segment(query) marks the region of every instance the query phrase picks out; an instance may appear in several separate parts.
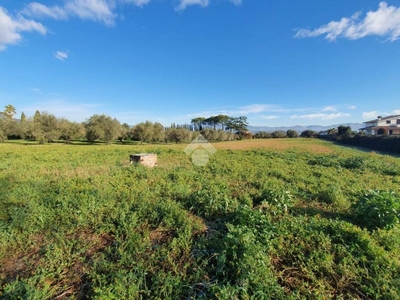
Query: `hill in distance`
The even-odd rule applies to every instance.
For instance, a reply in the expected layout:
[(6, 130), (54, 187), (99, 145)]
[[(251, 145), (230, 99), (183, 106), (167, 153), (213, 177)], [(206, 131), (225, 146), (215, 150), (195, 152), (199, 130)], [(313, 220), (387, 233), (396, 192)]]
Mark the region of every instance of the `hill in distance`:
[(336, 128), (342, 125), (343, 126), (349, 126), (351, 127), (353, 131), (358, 131), (358, 129), (362, 128), (364, 125), (360, 123), (344, 123), (346, 124), (326, 125), (328, 126), (318, 125), (309, 125), (303, 126), (305, 125), (285, 126), (248, 126), (249, 131), (253, 133), (262, 132), (260, 131), (267, 132), (271, 132), (279, 130), (285, 131), (290, 130), (294, 130), (300, 133), (306, 130), (312, 130), (318, 132), (327, 130), (332, 128)]

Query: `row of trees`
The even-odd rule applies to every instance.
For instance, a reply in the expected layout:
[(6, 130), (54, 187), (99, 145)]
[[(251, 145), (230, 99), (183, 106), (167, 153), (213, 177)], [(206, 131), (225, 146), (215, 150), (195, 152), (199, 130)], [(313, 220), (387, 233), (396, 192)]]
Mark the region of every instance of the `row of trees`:
[(69, 141), (73, 138), (84, 138), (86, 134), (84, 125), (82, 123), (72, 122), (64, 118), (58, 118), (53, 115), (46, 112), (41, 112), (37, 111), (33, 117), (26, 117), (24, 113), (21, 113), (20, 120), (16, 120), (11, 117), (8, 117), (4, 112), (0, 117), (0, 140), (11, 139), (23, 139), (43, 141), (50, 141), (58, 139), (62, 139)]
[(233, 132), (234, 131), (240, 134), (247, 132), (247, 125), (248, 127), (247, 117), (243, 116), (237, 117), (232, 117), (225, 115), (219, 115), (215, 116), (212, 116), (208, 118), (200, 117), (195, 118), (191, 120), (191, 124), (193, 124), (194, 131), (200, 131), (207, 128), (209, 129), (211, 128), (215, 130), (219, 129)]
[(279, 130), (272, 132), (257, 132), (254, 136), (254, 138), (267, 138), (265, 139), (272, 138), (296, 138), (300, 136), (300, 137), (305, 138), (314, 138), (318, 137), (319, 133), (315, 131), (311, 130), (308, 130), (302, 131), (300, 135), (299, 135), (297, 131), (291, 129), (286, 131)]
[[(40, 112), (37, 110), (33, 117), (28, 117), (22, 112), (19, 120), (12, 118), (16, 113), (15, 108), (11, 105), (7, 105), (3, 113), (0, 114), (0, 141), (7, 139), (19, 139), (36, 140), (42, 143), (61, 139), (68, 143), (74, 139), (85, 139), (90, 142), (99, 140), (111, 143), (118, 139), (121, 141), (126, 140), (133, 140), (148, 143), (172, 142), (176, 143), (185, 142), (190, 142), (200, 134), (210, 141), (224, 141), (247, 137), (245, 132), (247, 121), (244, 117), (235, 118), (231, 117), (226, 117), (223, 126), (223, 130), (219, 125), (223, 123), (212, 123), (212, 126), (204, 120), (198, 123), (197, 131), (192, 126), (176, 125), (166, 128), (160, 123), (147, 121), (140, 123), (132, 127), (125, 123), (121, 124), (117, 119), (104, 115), (93, 115), (84, 122), (72, 122), (64, 118), (58, 118), (52, 114), (44, 111)], [(213, 117), (215, 122), (220, 119)]]
[[(299, 134), (294, 130), (267, 132), (259, 132), (253, 135), (247, 130), (247, 117), (231, 117), (224, 115), (212, 116), (208, 118), (200, 117), (192, 119), (190, 125), (177, 125), (173, 124), (168, 128), (157, 122), (145, 121), (132, 127), (125, 123), (121, 124), (117, 119), (104, 115), (93, 115), (84, 122), (72, 122), (64, 118), (58, 118), (47, 112), (36, 111), (33, 117), (28, 117), (22, 112), (19, 120), (13, 119), (17, 109), (12, 105), (7, 105), (0, 115), (0, 141), (7, 139), (21, 139), (36, 140), (42, 143), (62, 139), (68, 143), (74, 139), (85, 139), (90, 142), (99, 140), (111, 143), (116, 140), (133, 140), (148, 143), (173, 142), (177, 143), (184, 142), (190, 142), (200, 134), (210, 141), (223, 141), (247, 138), (297, 138)], [(326, 131), (325, 134), (330, 136), (345, 137), (352, 136), (351, 128), (347, 126), (340, 126)], [(304, 130), (299, 136), (308, 138), (317, 137), (320, 133), (310, 130)]]

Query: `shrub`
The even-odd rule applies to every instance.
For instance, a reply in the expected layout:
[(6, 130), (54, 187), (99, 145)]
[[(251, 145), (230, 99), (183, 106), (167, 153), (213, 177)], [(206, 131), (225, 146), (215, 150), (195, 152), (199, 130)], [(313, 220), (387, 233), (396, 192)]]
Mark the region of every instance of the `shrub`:
[(270, 132), (266, 132), (260, 131), (262, 132), (257, 132), (254, 136), (254, 138), (258, 139), (265, 138), (270, 138), (272, 137)]
[(272, 132), (272, 134), (271, 134), (273, 138), (286, 138), (286, 132), (285, 132), (281, 130), (277, 130), (277, 131)]
[(306, 130), (302, 132), (300, 136), (304, 138), (314, 138), (318, 136), (318, 132), (311, 130)]
[(318, 199), (322, 202), (331, 205), (337, 209), (344, 210), (348, 209), (350, 205), (346, 198), (344, 197), (343, 192), (339, 186), (335, 186), (333, 185), (324, 189), (318, 193)]
[(350, 126), (344, 126), (342, 125), (338, 127), (338, 136), (346, 137), (350, 137), (352, 133), (351, 128)]
[(297, 138), (298, 136), (298, 135), (297, 131), (293, 130), (287, 130), (286, 135), (288, 138)]
[(392, 192), (375, 190), (369, 192), (359, 199), (353, 206), (354, 217), (360, 226), (365, 227), (371, 230), (378, 228), (391, 228), (400, 222), (400, 198)]
[(346, 158), (341, 160), (340, 163), (341, 166), (347, 169), (356, 169), (363, 170), (366, 168), (366, 164), (367, 162), (365, 157), (359, 156), (351, 156), (353, 157)]

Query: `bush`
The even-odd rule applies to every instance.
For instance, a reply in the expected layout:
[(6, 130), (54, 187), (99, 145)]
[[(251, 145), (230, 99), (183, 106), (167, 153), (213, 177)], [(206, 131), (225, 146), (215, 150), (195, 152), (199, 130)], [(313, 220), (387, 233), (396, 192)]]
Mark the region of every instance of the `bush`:
[(288, 138), (297, 138), (298, 136), (298, 135), (297, 131), (293, 130), (287, 130), (286, 135)]
[(285, 132), (281, 130), (277, 130), (277, 131), (272, 132), (272, 134), (271, 134), (273, 138), (286, 138), (286, 132)]
[(258, 139), (265, 138), (270, 138), (272, 137), (270, 132), (266, 132), (262, 131), (261, 132), (257, 132), (254, 136), (254, 138)]
[(347, 169), (352, 169), (364, 170), (366, 167), (367, 161), (365, 157), (359, 156), (351, 156), (353, 157), (346, 158), (341, 160), (340, 163), (341, 166)]
[(366, 194), (355, 203), (352, 208), (355, 215), (354, 217), (360, 226), (365, 227), (371, 230), (378, 228), (391, 228), (400, 222), (400, 198), (392, 192), (375, 190), (376, 191), (371, 191)]
[(350, 205), (346, 198), (343, 194), (343, 192), (340, 187), (341, 186), (336, 186), (332, 185), (324, 189), (318, 193), (318, 200), (329, 205), (333, 205), (334, 209), (344, 210), (348, 209)]
[(318, 132), (311, 130), (306, 130), (302, 132), (300, 136), (304, 138), (314, 138), (318, 136)]

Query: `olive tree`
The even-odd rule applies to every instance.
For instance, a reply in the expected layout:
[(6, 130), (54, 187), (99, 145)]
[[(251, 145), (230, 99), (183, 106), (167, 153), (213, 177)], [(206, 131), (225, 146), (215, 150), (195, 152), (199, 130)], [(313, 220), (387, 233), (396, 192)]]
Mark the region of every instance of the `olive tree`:
[(104, 141), (108, 144), (111, 144), (115, 140), (116, 140), (121, 130), (121, 125), (119, 121), (103, 114), (99, 115), (95, 114), (87, 120), (84, 124), (86, 131), (86, 137), (89, 142), (93, 142), (96, 140), (100, 140)]
[(85, 138), (86, 134), (84, 124), (76, 122), (72, 122), (64, 118), (62, 118), (58, 120), (59, 125), (60, 137), (63, 140), (67, 143), (69, 143), (73, 139), (78, 139)]
[(59, 124), (58, 120), (54, 115), (47, 112), (42, 112), (41, 115), (40, 120), (41, 126), (41, 130), (43, 134), (43, 138), (47, 139), (47, 141), (51, 142), (54, 140), (59, 139), (60, 135)]
[(165, 130), (164, 126), (160, 123), (156, 122), (153, 127), (153, 141), (156, 142), (160, 142), (164, 141), (165, 137)]
[(190, 142), (193, 136), (191, 131), (187, 129), (181, 128), (169, 128), (166, 132), (166, 140), (169, 141), (177, 143), (184, 142)]
[(153, 141), (154, 133), (154, 127), (153, 123), (149, 121), (146, 121), (141, 123), (137, 124), (132, 128), (131, 133), (132, 139), (135, 140), (139, 141), (142, 143), (144, 142), (149, 143)]

